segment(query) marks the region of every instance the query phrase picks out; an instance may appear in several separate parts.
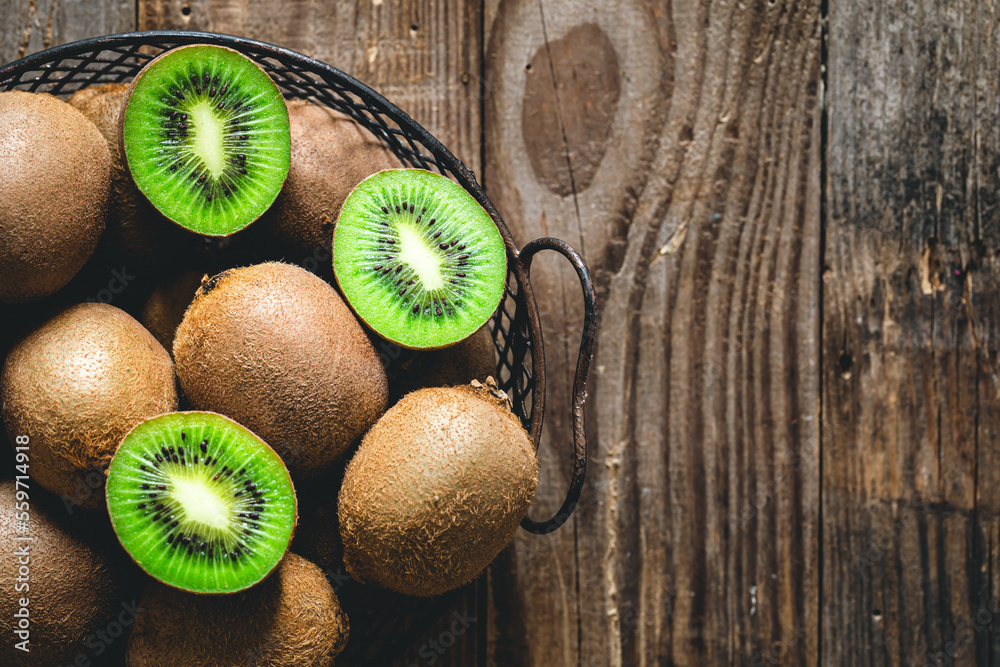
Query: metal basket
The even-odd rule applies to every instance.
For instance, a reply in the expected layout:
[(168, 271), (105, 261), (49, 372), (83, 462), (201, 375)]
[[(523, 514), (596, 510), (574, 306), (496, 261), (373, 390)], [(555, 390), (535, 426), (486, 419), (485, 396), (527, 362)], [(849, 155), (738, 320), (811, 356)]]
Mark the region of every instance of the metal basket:
[[(558, 528), (568, 519), (578, 501), (585, 474), (587, 455), (583, 407), (586, 381), (595, 340), (596, 322), (595, 296), (589, 271), (578, 253), (560, 239), (540, 238), (518, 249), (507, 227), (472, 172), (432, 135), (377, 92), (335, 68), (287, 49), (235, 36), (199, 32), (147, 31), (112, 35), (80, 41), (52, 48), (0, 67), (0, 91), (19, 89), (65, 96), (92, 84), (130, 81), (146, 63), (164, 51), (184, 44), (205, 43), (231, 47), (258, 62), (288, 98), (305, 98), (348, 114), (380, 138), (406, 165), (436, 171), (455, 180), (474, 196), (495, 222), (506, 244), (509, 270), (506, 293), (489, 325), (499, 354), (497, 378), (537, 448), (543, 423), (545, 378), (541, 328), (529, 278), (531, 261), (540, 250), (553, 250), (565, 256), (576, 270), (583, 290), (585, 317), (573, 391), (572, 472), (566, 498), (556, 515), (544, 521), (524, 520), (521, 527), (532, 533), (545, 534)], [(341, 573), (328, 573), (351, 621), (351, 638), (337, 665), (384, 665), (392, 661), (422, 635), (448, 610), (460, 591), (430, 599), (401, 596), (357, 584)]]

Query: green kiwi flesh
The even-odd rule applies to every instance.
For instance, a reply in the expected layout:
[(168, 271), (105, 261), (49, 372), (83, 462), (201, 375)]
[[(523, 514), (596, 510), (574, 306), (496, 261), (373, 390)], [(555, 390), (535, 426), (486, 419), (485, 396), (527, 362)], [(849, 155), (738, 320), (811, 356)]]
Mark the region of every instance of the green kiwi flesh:
[(360, 183), (343, 203), (334, 233), (334, 270), (340, 289), (359, 317), (379, 335), (406, 348), (429, 349), (446, 347), (467, 338), (487, 321), (503, 297), (506, 280), (506, 251), (500, 232), (487, 213), (464, 188), (440, 175), (417, 168), (381, 171)]
[(95, 125), (67, 103), (52, 95), (19, 91), (0, 92), (0, 163), (4, 166), (0, 182), (0, 302), (20, 302), (37, 300), (56, 292), (72, 279), (92, 255), (104, 230), (111, 185), (111, 157), (107, 145)]
[(537, 486), (538, 471), (533, 444), (501, 393), (493, 387), (427, 388), (410, 393), (388, 411), (369, 431), (347, 468), (339, 496), (339, 521), (346, 570), (359, 582), (376, 584), (398, 593), (419, 596), (435, 596), (472, 581), (513, 537)]
[(275, 200), (288, 173), (290, 161), (290, 137), (288, 116), (283, 97), (275, 84), (257, 64), (236, 51), (220, 46), (192, 45), (170, 50), (151, 61), (132, 82), (121, 124), (122, 140), (127, 163), (137, 187), (163, 215), (184, 227), (207, 236), (226, 236), (242, 229), (262, 215)]
[(229, 593), (249, 588), (266, 577), (282, 559), (290, 543), (297, 516), (296, 497), (287, 469), (274, 451), (252, 432), (224, 416), (205, 412), (177, 412), (144, 421), (126, 436), (110, 464), (106, 489), (108, 509), (115, 532), (123, 546), (140, 567), (157, 580), (180, 589), (198, 593)]
[(293, 553), (288, 553), (272, 576), (254, 588), (231, 595), (205, 597), (193, 595), (152, 582), (142, 594), (138, 605), (146, 611), (137, 618), (129, 642), (127, 657), (129, 667), (329, 667), (348, 641), (349, 622), (334, 591), (318, 566)]

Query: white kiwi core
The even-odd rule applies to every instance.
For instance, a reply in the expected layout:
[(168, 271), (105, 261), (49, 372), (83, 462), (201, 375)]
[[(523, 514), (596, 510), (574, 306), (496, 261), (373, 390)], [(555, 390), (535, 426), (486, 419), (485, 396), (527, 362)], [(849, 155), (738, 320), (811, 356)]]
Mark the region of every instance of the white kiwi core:
[(211, 175), (217, 178), (222, 174), (225, 168), (224, 133), (225, 128), (224, 123), (215, 113), (212, 106), (207, 101), (200, 101), (191, 107), (188, 113), (190, 117), (191, 131), (194, 140), (193, 147), (193, 152), (203, 160)]
[(422, 234), (411, 226), (404, 224), (399, 224), (397, 228), (400, 240), (400, 247), (399, 260), (412, 268), (419, 278), (425, 290), (432, 291), (444, 287), (445, 281), (441, 271), (441, 258), (425, 242)]
[(228, 532), (232, 520), (231, 515), (231, 508), (217, 492), (207, 487), (204, 480), (200, 478), (175, 477), (171, 480), (173, 485), (172, 494), (173, 498), (181, 505), (189, 520), (208, 528), (217, 530), (224, 533)]

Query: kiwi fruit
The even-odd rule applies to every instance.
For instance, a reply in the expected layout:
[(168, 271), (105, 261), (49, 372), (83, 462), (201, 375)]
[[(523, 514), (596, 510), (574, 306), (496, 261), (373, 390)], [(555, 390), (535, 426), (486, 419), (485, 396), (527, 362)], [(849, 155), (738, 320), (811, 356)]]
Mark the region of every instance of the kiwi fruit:
[(406, 395), (371, 428), (347, 468), (339, 496), (339, 522), (347, 572), (360, 583), (373, 583), (398, 593), (432, 597), (472, 581), (511, 540), (537, 487), (538, 469), (532, 441), (510, 408), (505, 395), (493, 385), (422, 389)]
[(193, 245), (193, 237), (164, 218), (139, 192), (129, 172), (119, 139), (120, 116), (129, 88), (128, 82), (93, 85), (80, 89), (67, 99), (68, 103), (93, 122), (107, 143), (112, 160), (111, 196), (109, 206), (106, 235), (101, 244), (108, 246), (108, 253), (126, 263), (134, 270), (144, 266), (162, 267)]
[(397, 401), (405, 394), (420, 388), (452, 386), (469, 384), (473, 379), (485, 384), (487, 379), (497, 373), (497, 354), (491, 332), (485, 325), (463, 341), (445, 349), (422, 351), (412, 351), (389, 366), (388, 372), (391, 404)]
[(0, 183), (0, 302), (21, 302), (39, 299), (54, 293), (68, 283), (85, 264), (94, 251), (105, 226), (111, 184), (111, 158), (107, 145), (94, 124), (66, 102), (48, 94), (11, 91), (0, 93), (0, 164), (4, 165)]
[(207, 277), (203, 271), (190, 270), (171, 276), (155, 287), (145, 303), (139, 320), (167, 350), (172, 352), (174, 334), (203, 279)]
[(506, 251), (500, 232), (486, 211), (460, 186), (441, 175), (418, 169), (385, 170), (367, 178), (351, 192), (341, 209), (335, 229), (333, 248), (335, 277), (345, 297), (360, 318), (381, 337), (407, 348), (430, 349), (446, 347), (467, 338), (487, 321), (503, 297), (506, 281)]
[[(57, 499), (43, 498), (45, 492), (22, 482), (0, 482), (0, 584), (4, 593), (0, 598), (0, 629), (5, 639), (0, 646), (0, 664), (11, 667), (73, 664), (78, 654), (93, 659), (98, 649), (105, 649), (139, 613), (136, 603), (138, 577), (132, 567), (115, 551), (105, 547), (110, 537), (105, 516), (103, 525), (96, 514), (87, 522), (75, 515), (71, 523), (59, 512)], [(26, 653), (17, 647), (26, 637)]]
[(140, 599), (140, 606), (146, 610), (137, 620), (130, 637), (127, 656), (130, 667), (228, 667), (247, 665), (258, 667), (307, 667), (330, 666), (347, 643), (350, 623), (333, 590), (318, 567), (294, 553), (288, 553), (271, 577), (252, 589), (231, 595), (206, 597), (193, 595), (155, 583), (149, 584)]
[(18, 342), (7, 356), (0, 377), (0, 404), (8, 433), (31, 437), (31, 476), (38, 484), (74, 504), (88, 509), (103, 505), (103, 474), (123, 437), (138, 423), (152, 416), (176, 410), (178, 401), (173, 364), (167, 351), (135, 319), (116, 307), (97, 303), (82, 303), (62, 310)]
[(291, 166), (283, 189), (265, 218), (259, 223), (264, 231), (282, 247), (297, 255), (305, 256), (322, 247), (328, 253), (331, 249), (334, 225), (343, 202), (352, 189), (366, 177), (381, 170), (402, 167), (402, 163), (377, 137), (349, 116), (306, 100), (292, 100), (287, 103), (291, 134)]
[(290, 165), (290, 139), (288, 113), (281, 92), (260, 66), (235, 50), (215, 45), (187, 45), (166, 52), (149, 62), (133, 81), (127, 93), (120, 137), (128, 167), (139, 190), (165, 217), (190, 230), (209, 236), (227, 236), (251, 224), (271, 206), (285, 181)]
[(222, 272), (202, 283), (175, 334), (174, 352), (181, 388), (193, 407), (228, 415), (259, 435), (281, 455), (296, 481), (314, 478), (338, 461), (384, 411), (387, 405), (387, 376), (373, 345), (338, 293), (326, 282), (298, 266), (271, 262)]
[(165, 584), (196, 593), (231, 593), (253, 586), (271, 573), (287, 551), (296, 521), (296, 497), (288, 471), (276, 453), (251, 431), (221, 415), (204, 412), (179, 412), (157, 416), (138, 425), (124, 438), (108, 469), (106, 490), (108, 510), (114, 530), (126, 551), (146, 573)]

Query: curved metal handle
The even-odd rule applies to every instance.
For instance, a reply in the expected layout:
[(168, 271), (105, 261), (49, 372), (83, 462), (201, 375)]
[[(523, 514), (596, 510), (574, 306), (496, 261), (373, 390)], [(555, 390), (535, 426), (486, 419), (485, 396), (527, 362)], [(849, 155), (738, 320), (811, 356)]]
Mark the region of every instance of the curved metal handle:
[(573, 388), (573, 440), (572, 473), (566, 497), (559, 511), (547, 521), (537, 522), (525, 516), (521, 524), (522, 528), (534, 534), (548, 534), (562, 526), (573, 512), (578, 502), (585, 478), (587, 462), (587, 448), (584, 411), (586, 396), (586, 382), (596, 339), (597, 315), (595, 291), (590, 273), (579, 253), (564, 241), (554, 238), (539, 238), (527, 244), (520, 250), (519, 257), (528, 272), (534, 255), (543, 250), (552, 250), (558, 252), (568, 259), (576, 271), (581, 283), (585, 307), (585, 313), (582, 336)]

